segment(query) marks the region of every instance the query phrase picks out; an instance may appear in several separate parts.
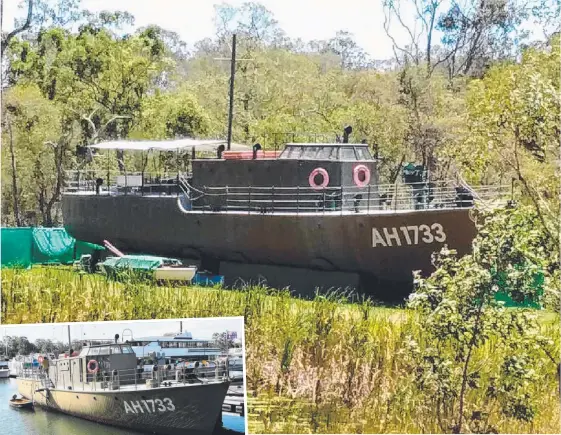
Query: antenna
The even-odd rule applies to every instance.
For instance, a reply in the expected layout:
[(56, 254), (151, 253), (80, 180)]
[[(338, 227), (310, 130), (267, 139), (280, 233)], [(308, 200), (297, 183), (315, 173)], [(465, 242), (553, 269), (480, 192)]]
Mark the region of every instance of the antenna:
[[(227, 145), (227, 150), (231, 150), (232, 130), (233, 119), (234, 101), (234, 82), (235, 78), (236, 58), (236, 34), (232, 34), (232, 53), (230, 59), (226, 58), (215, 58), (215, 60), (226, 60), (230, 61), (231, 65), (230, 79), (229, 102), (228, 122)], [(254, 59), (238, 59), (238, 61), (248, 61)]]

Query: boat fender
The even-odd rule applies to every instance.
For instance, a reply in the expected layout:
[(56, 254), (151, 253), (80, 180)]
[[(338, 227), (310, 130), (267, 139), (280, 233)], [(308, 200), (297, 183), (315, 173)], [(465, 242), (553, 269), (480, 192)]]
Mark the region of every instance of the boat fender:
[(39, 356), (38, 359), (39, 364), (42, 364), (44, 360), (44, 357), (43, 356)]
[(356, 186), (361, 187), (366, 187), (369, 183), (371, 178), (371, 174), (369, 168), (363, 164), (359, 164), (354, 167), (353, 172), (353, 179)]
[(87, 365), (87, 369), (89, 373), (94, 374), (98, 372), (99, 366), (97, 361), (92, 359), (93, 360), (88, 361)]
[(154, 372), (158, 371), (158, 366), (156, 365), (154, 365), (153, 370)]
[(114, 370), (113, 370), (112, 374), (115, 378), (118, 374), (118, 371), (116, 369)]
[[(309, 185), (315, 190), (319, 190), (325, 188), (329, 183), (329, 175), (327, 171), (323, 168), (319, 167), (320, 168), (316, 168), (310, 173), (309, 178)], [(320, 184), (316, 182), (316, 178), (318, 175), (322, 176), (323, 180)]]

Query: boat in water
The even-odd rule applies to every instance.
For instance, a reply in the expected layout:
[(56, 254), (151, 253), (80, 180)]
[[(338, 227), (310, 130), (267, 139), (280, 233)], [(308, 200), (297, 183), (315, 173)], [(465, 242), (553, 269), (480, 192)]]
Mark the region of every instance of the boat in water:
[(10, 376), (9, 361), (7, 360), (1, 360), (0, 363), (0, 378), (7, 378)]
[(53, 360), (40, 358), (40, 366), (21, 370), (16, 379), (19, 395), (39, 406), (96, 422), (145, 432), (163, 434), (209, 434), (220, 425), (222, 408), (229, 386), (229, 381), (218, 368), (205, 371), (202, 367), (194, 371), (187, 368), (173, 368), (169, 365), (156, 366), (148, 373), (137, 368), (137, 359), (129, 343), (118, 343), (117, 336), (114, 343), (85, 345), (75, 357), (64, 354)]
[(349, 143), (351, 129), (347, 128), (341, 143), (287, 143), (281, 153), (260, 155), (260, 145), (256, 143), (252, 152), (229, 156), (223, 146), (215, 146), (216, 154), (213, 158), (194, 158), (197, 147), (191, 139), (184, 148), (181, 141), (174, 141), (172, 145), (159, 142), (110, 142), (90, 146), (99, 150), (160, 151), (168, 154), (173, 145), (177, 155), (177, 171), (160, 178), (148, 175), (106, 171), (84, 171), (71, 173), (62, 203), (65, 229), (76, 239), (96, 243), (108, 238), (126, 252), (161, 255), (199, 260), (200, 268), (226, 277), (226, 285), (262, 278), (272, 287), (288, 286), (302, 293), (313, 293), (316, 287), (351, 287), (376, 296), (384, 297), (407, 294), (412, 288), (412, 271), (419, 270), (425, 275), (432, 272), (431, 255), (446, 245), (462, 255), (470, 251), (476, 228), (470, 214), (476, 201), (497, 204), (505, 201), (509, 189), (495, 186), (471, 187), (456, 181), (435, 181), (420, 167), (405, 167), (402, 179), (392, 184), (380, 184), (377, 160), (366, 143)]
[(17, 398), (17, 395), (15, 395), (10, 399), (9, 403), (10, 407), (17, 409), (33, 409), (34, 405), (32, 401), (27, 399), (21, 398)]

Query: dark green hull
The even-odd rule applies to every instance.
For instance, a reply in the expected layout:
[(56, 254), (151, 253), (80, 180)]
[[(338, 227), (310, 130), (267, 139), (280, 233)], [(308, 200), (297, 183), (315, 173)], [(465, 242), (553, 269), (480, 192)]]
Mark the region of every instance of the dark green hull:
[(144, 389), (123, 389), (115, 391), (78, 391), (55, 389), (43, 389), (38, 380), (17, 378), (19, 393), (25, 398), (34, 400), (36, 405), (99, 423), (137, 430), (142, 432), (164, 434), (211, 434), (215, 428), (217, 421), (221, 418), (222, 406), (229, 386), (228, 382), (203, 385), (183, 385), (164, 388)]

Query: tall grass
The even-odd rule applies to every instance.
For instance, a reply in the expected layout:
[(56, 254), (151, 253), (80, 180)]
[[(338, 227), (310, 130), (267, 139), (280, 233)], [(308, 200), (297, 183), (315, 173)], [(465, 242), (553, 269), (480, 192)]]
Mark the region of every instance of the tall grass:
[[(36, 268), (29, 270), (2, 270), (2, 319), (4, 323), (112, 320), (244, 315), (246, 324), (246, 350), (249, 423), (250, 433), (378, 433), (399, 432), (404, 433), (439, 432), (433, 407), (421, 391), (415, 390), (407, 346), (408, 336), (419, 336), (420, 331), (413, 314), (407, 310), (378, 307), (367, 301), (348, 303), (343, 295), (335, 293), (309, 301), (293, 298), (288, 291), (275, 291), (256, 287), (238, 291), (190, 287), (153, 286), (150, 282), (133, 281), (115, 282), (96, 275), (81, 275), (65, 269)], [(503, 433), (559, 433), (559, 394), (557, 390), (556, 368), (552, 363), (536, 369), (544, 381), (532, 387), (534, 396), (540, 403), (536, 418), (530, 424), (493, 415), (494, 425)], [(501, 348), (493, 340), (475, 357), (476, 364), (487, 367), (499, 364)], [(559, 314), (545, 312), (542, 321), (543, 332), (554, 340), (559, 354), (560, 345)], [(483, 397), (469, 397), (471, 403), (478, 403)]]

